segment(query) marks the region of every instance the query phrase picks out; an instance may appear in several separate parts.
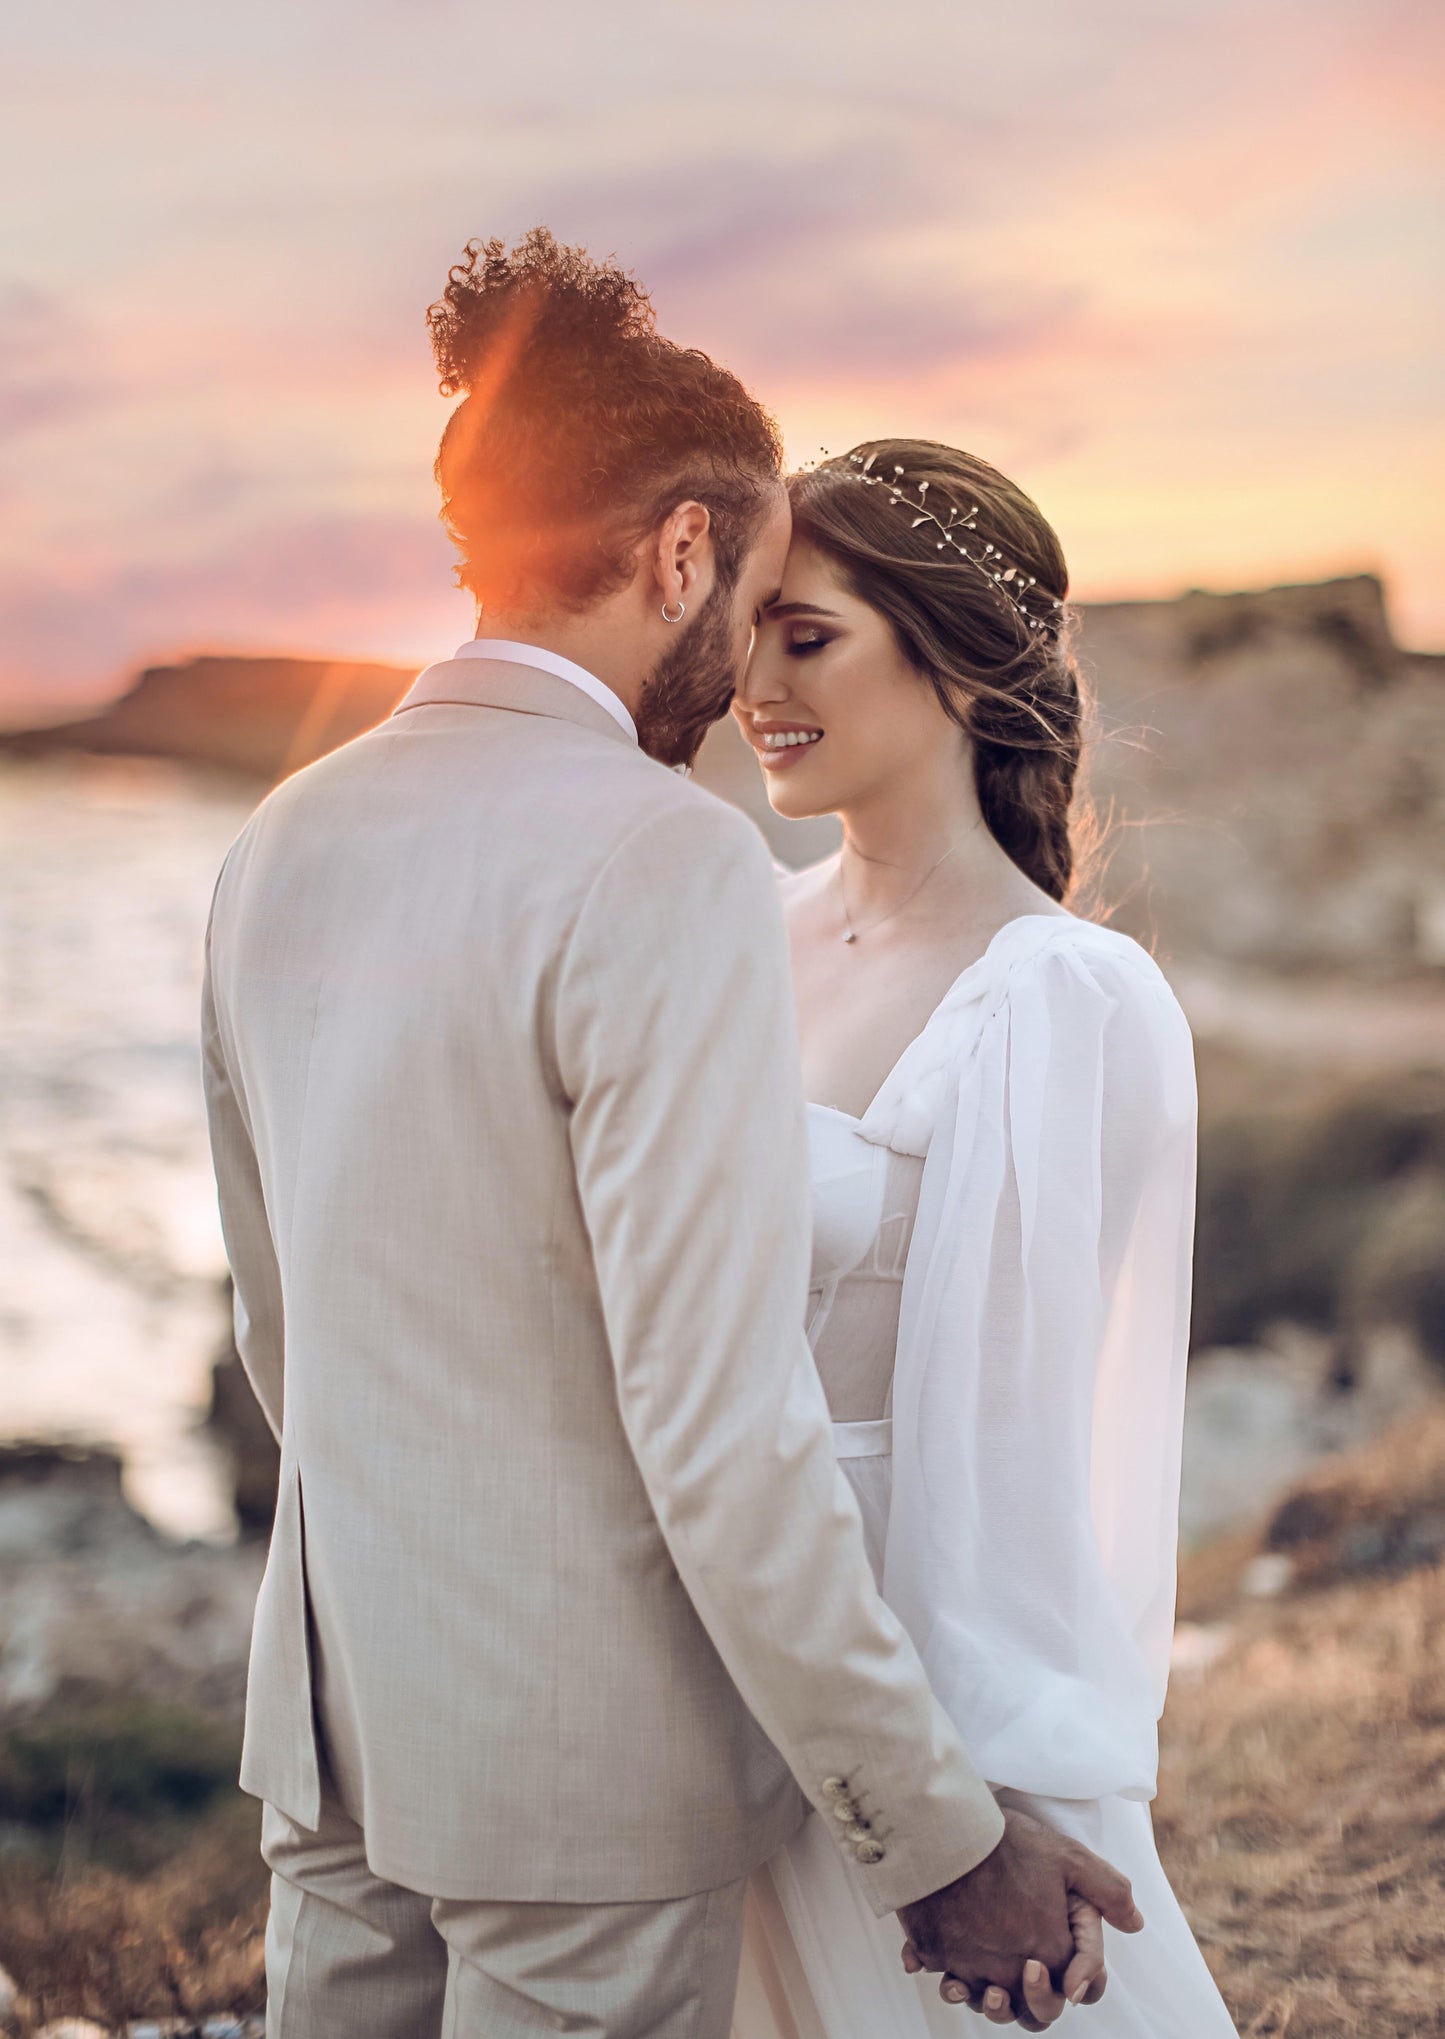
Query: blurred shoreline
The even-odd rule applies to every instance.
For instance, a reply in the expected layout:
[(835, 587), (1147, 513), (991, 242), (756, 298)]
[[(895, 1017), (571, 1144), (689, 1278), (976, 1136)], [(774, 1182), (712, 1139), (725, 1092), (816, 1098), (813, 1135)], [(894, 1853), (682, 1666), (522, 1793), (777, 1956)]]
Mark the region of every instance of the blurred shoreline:
[(0, 917), (0, 1069), (0, 1256), (8, 1270), (1, 1310), (0, 1435), (114, 1444), (124, 1455), (132, 1498), (176, 1534), (227, 1538), (232, 1522), (223, 1454), (194, 1420), (204, 1411), (207, 1367), (224, 1333), (224, 1263), (201, 1106), (197, 1028), (201, 944), (215, 872), (255, 797), (178, 766), (135, 760), (54, 760), (0, 767)]

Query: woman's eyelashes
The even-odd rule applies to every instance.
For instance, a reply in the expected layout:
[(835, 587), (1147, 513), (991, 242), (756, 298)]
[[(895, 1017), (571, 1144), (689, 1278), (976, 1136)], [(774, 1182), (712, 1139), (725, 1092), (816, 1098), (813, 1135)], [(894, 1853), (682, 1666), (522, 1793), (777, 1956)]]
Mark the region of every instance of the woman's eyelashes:
[(820, 650), (832, 641), (831, 634), (808, 625), (790, 632), (786, 645), (787, 655), (795, 657), (801, 657)]

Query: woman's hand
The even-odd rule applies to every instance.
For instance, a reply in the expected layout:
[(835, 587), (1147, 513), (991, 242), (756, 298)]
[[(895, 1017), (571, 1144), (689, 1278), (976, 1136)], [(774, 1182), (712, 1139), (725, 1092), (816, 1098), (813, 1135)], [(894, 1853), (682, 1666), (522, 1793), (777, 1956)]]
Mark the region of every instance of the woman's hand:
[[(942, 2001), (980, 2011), (987, 2021), (1002, 2025), (1017, 2023), (1030, 2032), (1044, 2031), (1060, 2016), (1066, 2005), (1094, 2005), (1103, 1997), (1107, 1984), (1101, 1913), (1083, 1897), (1071, 1892), (1069, 1900), (1069, 1920), (1075, 1949), (1056, 1992), (1044, 1964), (1030, 1960), (1023, 1969), (1019, 2004), (1015, 2004), (1001, 1987), (991, 1986), (976, 1998), (967, 1985), (955, 1976), (945, 1975), (939, 1984)], [(922, 1973), (925, 1966), (911, 1940), (905, 1940), (902, 1952), (903, 1966), (908, 1973)]]

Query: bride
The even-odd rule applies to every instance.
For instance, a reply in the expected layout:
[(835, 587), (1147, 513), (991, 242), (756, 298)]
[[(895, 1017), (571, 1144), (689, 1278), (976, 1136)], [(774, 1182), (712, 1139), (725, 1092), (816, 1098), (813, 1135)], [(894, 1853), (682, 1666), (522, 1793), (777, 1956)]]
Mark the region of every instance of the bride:
[[(1188, 1027), (1158, 968), (1136, 943), (1067, 911), (1075, 867), (1068, 816), (1082, 739), (1079, 680), (1069, 647), (1066, 567), (1055, 535), (1024, 493), (979, 459), (931, 442), (876, 441), (792, 480), (794, 540), (780, 597), (762, 619), (736, 713), (780, 815), (842, 817), (841, 854), (784, 881), (812, 1139), (815, 1239), (809, 1334), (877, 1572), (977, 1764), (1004, 1797), (1077, 1836), (1131, 1877), (1147, 1926), (1137, 1937), (1110, 1936), (1108, 1994), (1083, 2027), (1089, 2039), (1209, 2039), (1235, 2030), (1158, 1862), (1149, 1812), (1170, 1646), (1194, 1186), (1195, 1085)], [(751, 1885), (737, 2039), (897, 2039), (957, 2030), (961, 1984), (930, 1988), (892, 1921), (877, 1922), (815, 1817)], [(975, 2006), (999, 2023), (1012, 2017), (1005, 1999)]]

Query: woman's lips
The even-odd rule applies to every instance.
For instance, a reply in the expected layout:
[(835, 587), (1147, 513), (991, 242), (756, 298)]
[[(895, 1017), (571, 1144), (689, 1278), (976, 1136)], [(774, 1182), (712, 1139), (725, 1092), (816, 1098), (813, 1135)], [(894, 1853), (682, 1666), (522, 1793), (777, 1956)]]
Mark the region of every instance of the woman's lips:
[(764, 771), (773, 773), (784, 772), (794, 768), (806, 757), (816, 750), (819, 745), (814, 744), (760, 752), (760, 761)]
[(823, 737), (823, 731), (797, 728), (784, 731), (757, 731), (753, 739), (764, 771), (776, 772), (792, 768), (806, 755), (817, 748)]

